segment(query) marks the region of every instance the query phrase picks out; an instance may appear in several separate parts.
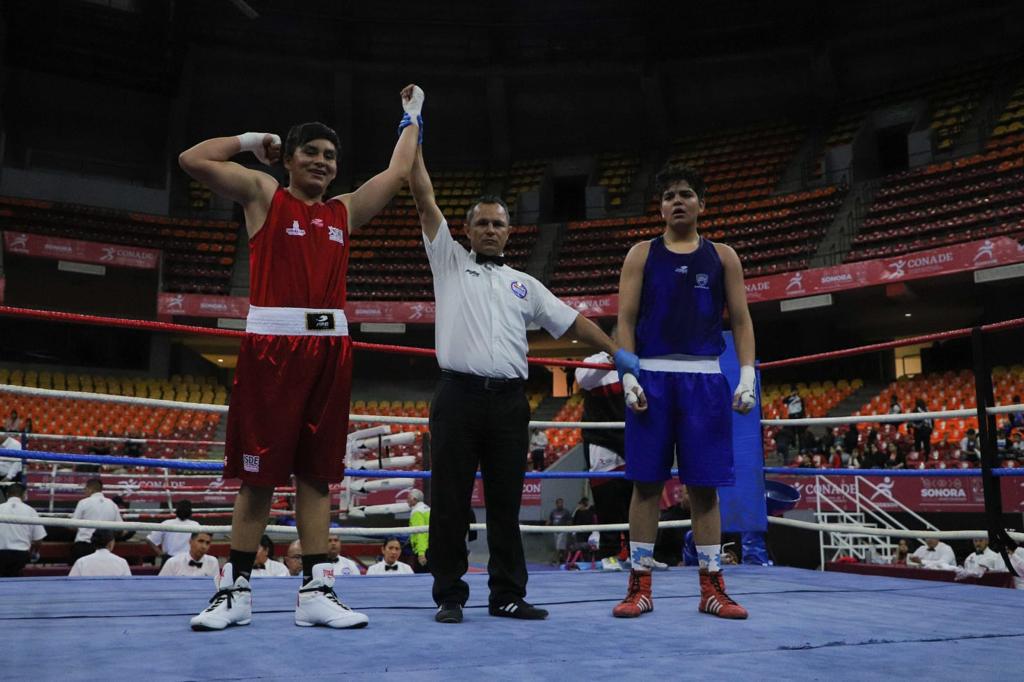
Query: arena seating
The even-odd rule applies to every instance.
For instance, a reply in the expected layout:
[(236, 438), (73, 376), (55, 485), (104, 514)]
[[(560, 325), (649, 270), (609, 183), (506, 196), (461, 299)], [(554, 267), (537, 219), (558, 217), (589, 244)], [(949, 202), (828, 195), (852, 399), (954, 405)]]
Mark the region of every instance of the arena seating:
[(603, 154), (598, 157), (597, 185), (606, 188), (608, 208), (615, 209), (620, 208), (632, 185), (634, 176), (639, 168), (639, 157), (635, 154)]
[[(549, 443), (545, 460), (545, 467), (549, 466), (578, 444), (580, 443), (582, 437), (580, 429), (551, 428), (546, 430)], [(583, 396), (581, 392), (571, 395), (553, 419), (553, 421), (564, 421), (568, 422), (581, 421), (583, 410)]]
[(0, 197), (0, 231), (12, 230), (94, 242), (129, 245), (162, 250), (164, 255), (163, 278), (165, 291), (215, 294), (228, 294), (238, 235), (239, 225), (232, 221), (179, 219), (140, 213), (128, 213), (109, 209), (18, 198)]
[(1000, 115), (996, 121), (987, 144), (987, 148), (992, 149), (1019, 144), (1024, 141), (1024, 80), (1020, 80), (1012, 92), (1008, 101)]
[[(762, 385), (761, 398), (762, 418), (767, 419), (780, 419), (789, 416), (784, 400), (795, 388), (801, 397), (806, 417), (820, 417), (829, 416), (829, 412), (854, 392), (863, 386), (862, 379), (841, 379), (836, 381), (828, 380), (821, 382), (814, 381), (809, 384), (802, 382), (794, 384)], [(766, 454), (775, 451), (774, 437), (781, 427), (767, 426), (762, 428), (764, 450)]]
[(504, 195), (514, 220), (518, 220), (517, 211), (519, 195), (526, 192), (535, 191), (539, 189), (548, 165), (548, 161), (534, 159), (532, 160), (523, 160), (514, 162), (508, 174), (508, 181)]
[(866, 214), (863, 224), (846, 259), (852, 261), (882, 257), (954, 243), (1020, 232), (1024, 227), (1024, 142), (951, 161), (938, 163), (889, 176), (883, 182)]
[[(736, 193), (721, 199), (709, 194), (707, 208), (701, 220), (702, 232), (707, 238), (730, 245), (737, 250), (748, 277), (803, 268), (843, 202), (844, 192), (834, 185), (811, 190), (752, 200), (740, 200)], [(655, 211), (646, 216), (571, 222), (550, 284), (553, 291), (560, 295), (584, 295), (616, 292), (622, 262), (629, 248), (638, 241), (651, 238), (663, 232), (665, 223)]]

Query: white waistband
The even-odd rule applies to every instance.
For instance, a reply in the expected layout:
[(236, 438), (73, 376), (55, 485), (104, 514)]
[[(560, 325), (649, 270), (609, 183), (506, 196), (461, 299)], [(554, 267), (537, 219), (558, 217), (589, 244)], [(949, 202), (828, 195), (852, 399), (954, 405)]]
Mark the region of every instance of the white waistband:
[(348, 326), (344, 311), (337, 309), (328, 309), (250, 306), (246, 323), (246, 332), (253, 334), (296, 336), (348, 336)]
[(640, 368), (650, 371), (682, 373), (717, 374), (721, 373), (719, 358), (711, 356), (670, 355), (661, 357), (640, 359)]

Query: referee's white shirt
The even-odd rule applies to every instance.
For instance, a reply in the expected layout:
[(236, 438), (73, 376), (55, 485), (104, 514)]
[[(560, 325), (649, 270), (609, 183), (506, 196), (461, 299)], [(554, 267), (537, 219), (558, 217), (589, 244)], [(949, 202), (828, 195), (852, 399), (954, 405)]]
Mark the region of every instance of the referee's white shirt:
[[(76, 519), (123, 522), (118, 508), (114, 502), (104, 496), (102, 492), (97, 492), (79, 501), (76, 506), (72, 518)], [(95, 529), (91, 528), (79, 528), (75, 538), (75, 542), (89, 542)]]
[(193, 560), (191, 554), (187, 552), (172, 557), (165, 562), (161, 568), (159, 576), (185, 577), (200, 576), (217, 576), (219, 572), (219, 563), (216, 557), (206, 553), (201, 560), (202, 567), (191, 566), (189, 562)]
[(397, 575), (413, 574), (414, 572), (411, 566), (401, 561), (396, 561), (394, 566), (398, 567), (388, 572), (386, 562), (382, 560), (368, 567), (366, 575), (387, 575), (394, 572)]
[[(159, 531), (152, 531), (148, 537), (148, 541), (161, 547), (163, 553), (172, 557), (187, 552), (190, 548), (191, 533), (183, 532)], [(175, 518), (163, 521), (160, 525), (183, 525), (199, 527), (199, 523), (193, 519), (182, 520)]]
[(966, 557), (963, 564), (964, 568), (971, 571), (975, 571), (979, 568), (983, 568), (987, 571), (998, 572), (1006, 572), (1006, 566), (1001, 556), (987, 547), (980, 555), (976, 551)]
[(129, 576), (132, 576), (128, 564), (125, 559), (112, 553), (105, 548), (101, 548), (90, 554), (77, 559), (68, 576), (75, 577)]
[(251, 572), (251, 577), (291, 577), (287, 567), (282, 563), (272, 559), (267, 559), (263, 569), (253, 568)]
[(556, 297), (536, 279), (525, 273), (492, 263), (476, 264), (475, 256), (452, 238), (447, 221), (443, 219), (433, 242), (423, 235), (426, 252), (431, 266), (436, 306), (435, 319), (437, 361), (442, 369), (495, 378), (528, 378), (526, 326), (536, 323), (558, 339), (573, 325), (578, 313)]
[[(40, 525), (5, 523), (0, 523), (0, 550), (25, 551), (29, 550), (32, 542), (39, 541), (46, 537), (44, 527)], [(20, 498), (12, 497), (0, 505), (0, 515), (10, 515), (31, 518), (38, 518), (37, 512), (30, 506), (25, 504)]]

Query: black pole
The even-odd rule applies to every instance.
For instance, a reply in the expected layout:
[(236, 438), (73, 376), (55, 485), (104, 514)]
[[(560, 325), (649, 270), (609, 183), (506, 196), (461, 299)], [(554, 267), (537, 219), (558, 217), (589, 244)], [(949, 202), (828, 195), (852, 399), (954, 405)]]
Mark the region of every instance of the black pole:
[(997, 430), (995, 416), (988, 413), (987, 408), (996, 406), (991, 377), (991, 372), (985, 351), (984, 334), (979, 326), (972, 329), (972, 357), (974, 368), (977, 416), (981, 449), (981, 465), (986, 518), (989, 542), (993, 550), (1001, 554), (1010, 573), (1014, 575), (1014, 570), (1009, 560), (1009, 554), (1017, 546), (1004, 529), (1000, 478), (993, 475), (992, 470), (996, 467), (997, 449)]

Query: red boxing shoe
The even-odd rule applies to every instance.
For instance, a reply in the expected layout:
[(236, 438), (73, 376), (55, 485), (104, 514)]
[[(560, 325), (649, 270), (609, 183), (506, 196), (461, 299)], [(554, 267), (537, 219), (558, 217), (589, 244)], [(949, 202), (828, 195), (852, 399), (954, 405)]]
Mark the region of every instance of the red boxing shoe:
[(714, 615), (722, 618), (733, 619), (747, 619), (748, 611), (738, 604), (726, 594), (724, 582), (721, 572), (710, 573), (702, 568), (700, 576), (701, 599), (698, 608), (700, 612)]
[(621, 618), (634, 618), (653, 610), (652, 585), (651, 573), (632, 570), (630, 574), (630, 579), (628, 592), (624, 600), (613, 608), (613, 616)]

